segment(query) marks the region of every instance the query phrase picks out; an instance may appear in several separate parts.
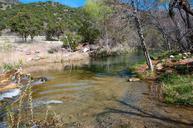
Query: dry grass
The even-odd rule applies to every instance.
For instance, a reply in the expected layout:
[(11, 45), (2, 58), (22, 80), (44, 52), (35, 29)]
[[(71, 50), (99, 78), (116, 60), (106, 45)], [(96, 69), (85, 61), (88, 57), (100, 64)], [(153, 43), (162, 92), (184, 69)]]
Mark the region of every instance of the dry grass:
[[(74, 65), (78, 64), (78, 65), (82, 63), (83, 64), (87, 64), (89, 61), (89, 57), (88, 53), (75, 52), (73, 53), (62, 51), (61, 47), (61, 43), (57, 42), (50, 43), (46, 42), (42, 43), (41, 42), (39, 43), (12, 43), (12, 46), (13, 48), (9, 50), (5, 50), (5, 49), (0, 51), (0, 64), (1, 70), (4, 66), (5, 65), (12, 65), (21, 64), (25, 66), (26, 67), (28, 67), (36, 65), (46, 65), (52, 63), (63, 63), (63, 65), (70, 65), (74, 64)], [(53, 48), (58, 49), (58, 52), (54, 52), (53, 54), (48, 53), (49, 49), (50, 49)]]

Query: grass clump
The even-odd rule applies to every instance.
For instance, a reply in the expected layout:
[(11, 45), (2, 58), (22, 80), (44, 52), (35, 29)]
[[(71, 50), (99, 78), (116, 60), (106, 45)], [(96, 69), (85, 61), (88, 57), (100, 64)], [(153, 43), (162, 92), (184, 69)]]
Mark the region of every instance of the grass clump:
[(193, 75), (187, 75), (169, 74), (165, 74), (161, 75), (160, 79), (159, 79), (163, 86), (163, 91), (164, 101), (167, 103), (171, 103), (187, 105), (193, 105)]
[(0, 70), (1, 68), (3, 72), (6, 72), (11, 71), (18, 68), (23, 64), (22, 60), (18, 60), (20, 61), (17, 63), (4, 63), (0, 68)]

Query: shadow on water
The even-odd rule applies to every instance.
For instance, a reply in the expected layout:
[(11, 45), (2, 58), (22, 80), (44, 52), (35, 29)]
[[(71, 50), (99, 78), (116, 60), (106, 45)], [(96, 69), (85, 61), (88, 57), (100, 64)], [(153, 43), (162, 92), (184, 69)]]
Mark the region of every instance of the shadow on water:
[(144, 119), (149, 118), (150, 120), (154, 119), (153, 120), (163, 121), (162, 122), (170, 124), (174, 124), (175, 126), (179, 125), (185, 127), (193, 127), (193, 122), (187, 122), (177, 119), (163, 115), (159, 113), (160, 114), (156, 113), (153, 113), (146, 110), (137, 106), (127, 103), (126, 102), (121, 100), (117, 100), (117, 101), (119, 104), (124, 106), (127, 107), (127, 110), (120, 109), (114, 108), (106, 108), (104, 112), (98, 114), (96, 118), (100, 118), (102, 116), (104, 117), (105, 115), (110, 114), (116, 114), (125, 115), (131, 117), (131, 116), (141, 118), (139, 119)]

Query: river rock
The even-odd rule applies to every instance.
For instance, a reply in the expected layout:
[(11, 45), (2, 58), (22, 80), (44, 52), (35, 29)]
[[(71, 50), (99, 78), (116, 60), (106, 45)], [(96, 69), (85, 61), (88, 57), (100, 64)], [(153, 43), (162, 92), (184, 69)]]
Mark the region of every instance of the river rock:
[(21, 91), (20, 89), (11, 89), (11, 90), (4, 92), (0, 93), (1, 94), (0, 97), (0, 101), (4, 99), (10, 98), (8, 99), (10, 99), (15, 97), (19, 95)]
[(31, 52), (30, 51), (26, 51), (25, 54), (27, 55), (31, 55)]
[(129, 77), (128, 82), (135, 82), (140, 81), (140, 79), (138, 78), (133, 77), (135, 78), (130, 78)]
[(162, 70), (164, 68), (162, 64), (163, 63), (158, 63), (156, 66), (157, 71), (158, 70)]
[(170, 58), (173, 59), (176, 57), (174, 55), (170, 55)]
[(37, 50), (36, 49), (35, 54), (39, 54), (41, 52)]
[(32, 59), (36, 61), (37, 61), (41, 59), (41, 57), (37, 56)]

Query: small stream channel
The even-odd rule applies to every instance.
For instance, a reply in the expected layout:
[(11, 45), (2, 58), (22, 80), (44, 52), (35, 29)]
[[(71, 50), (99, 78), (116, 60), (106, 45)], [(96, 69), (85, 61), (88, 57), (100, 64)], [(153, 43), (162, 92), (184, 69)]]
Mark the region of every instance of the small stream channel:
[(167, 105), (158, 101), (152, 94), (152, 86), (144, 82), (135, 82), (131, 83), (127, 82), (127, 79), (135, 74), (126, 70), (132, 65), (144, 59), (140, 54), (131, 54), (122, 56), (91, 60), (89, 64), (78, 66), (71, 66), (63, 68), (59, 71), (53, 70), (32, 72), (33, 76), (39, 77), (40, 76), (44, 76), (49, 79), (46, 83), (35, 85), (33, 87), (33, 96), (34, 118), (41, 120), (45, 118), (47, 112), (55, 113), (61, 117), (63, 122), (67, 128), (117, 128), (125, 128), (129, 127), (138, 128), (185, 128), (189, 128), (193, 127), (193, 108), (181, 106)]

